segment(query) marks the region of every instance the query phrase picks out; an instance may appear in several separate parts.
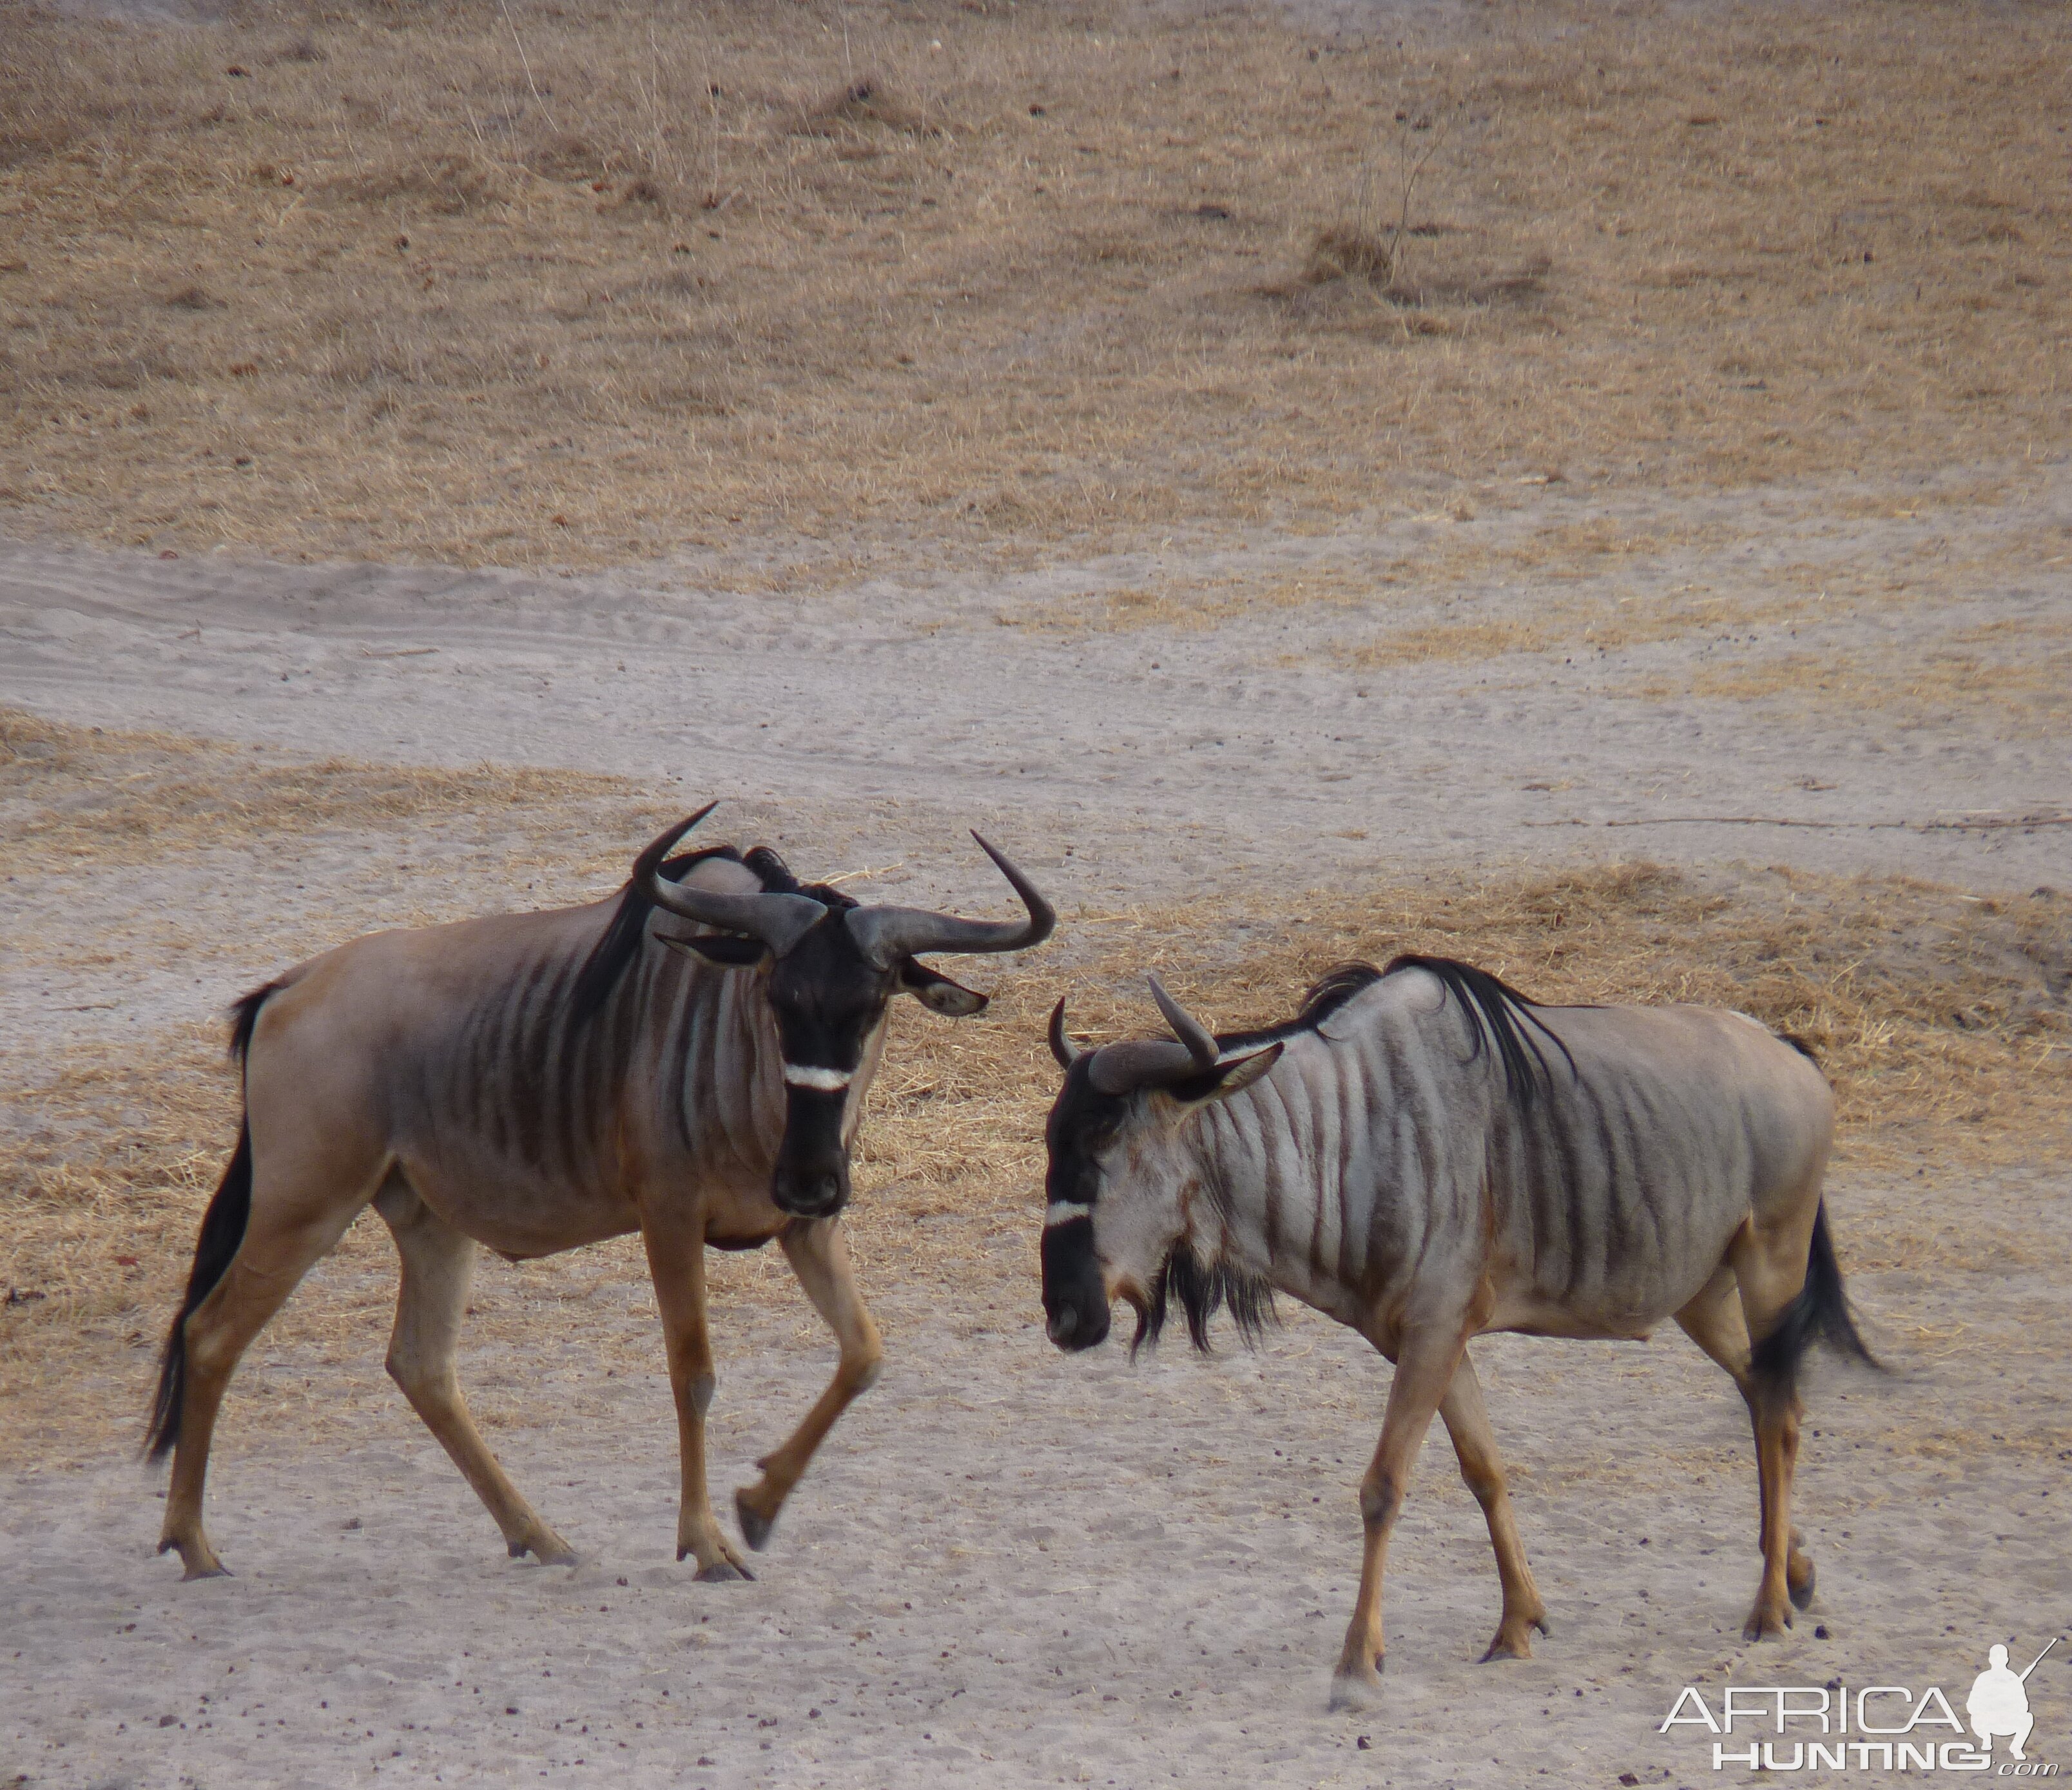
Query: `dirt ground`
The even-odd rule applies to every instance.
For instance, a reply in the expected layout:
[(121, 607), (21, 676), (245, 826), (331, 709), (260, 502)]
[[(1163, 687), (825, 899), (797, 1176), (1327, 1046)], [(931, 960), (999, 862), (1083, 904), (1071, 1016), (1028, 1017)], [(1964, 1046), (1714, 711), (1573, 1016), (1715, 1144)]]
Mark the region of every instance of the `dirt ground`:
[[(557, 6), (31, 10), (0, 1), (1, 393), (0, 773), (0, 1786), (435, 1783), (1585, 1785), (1716, 1782), (1707, 1735), (1656, 1731), (1684, 1685), (1939, 1685), (1956, 1707), (1995, 1641), (2026, 1660), (2072, 1623), (2063, 1512), (2072, 1447), (2072, 464), (2065, 452), (2062, 14), (2013, 7), (1512, 9), (715, 8), (684, 21)], [(672, 1559), (676, 1454), (652, 1292), (628, 1244), (479, 1274), (461, 1374), (492, 1443), (582, 1562), (520, 1564), (382, 1372), (393, 1251), (364, 1220), (248, 1355), (219, 1432), (209, 1523), (235, 1578), (186, 1586), (153, 1554), (163, 1481), (134, 1462), (155, 1352), (236, 1120), (223, 1006), (284, 965), (370, 929), (603, 895), (653, 829), (715, 795), (714, 829), (878, 898), (1002, 911), (976, 825), (1036, 875), (1063, 917), (1042, 951), (965, 967), (996, 1005), (961, 1025), (902, 1012), (865, 1130), (849, 1230), (889, 1361), (814, 1463), (750, 1585), (694, 1586)], [(1797, 1506), (1820, 1590), (1786, 1641), (1740, 1642), (1755, 1578), (1756, 1478), (1738, 1398), (1676, 1332), (1644, 1347), (1486, 1338), (1474, 1351), (1554, 1630), (1529, 1661), (1478, 1666), (1498, 1604), (1486, 1535), (1441, 1440), (1427, 1451), (1390, 1561), (1387, 1694), (1364, 1716), (1322, 1709), (1358, 1568), (1357, 1479), (1378, 1430), (1388, 1369), (1346, 1332), (1288, 1305), (1259, 1352), (1058, 1355), (1035, 1298), (1050, 1002), (1092, 1037), (1149, 1029), (1145, 968), (1223, 1026), (1281, 1017), (1328, 962), (1444, 948), (1555, 1000), (1692, 999), (1737, 1006), (1813, 1042), (1841, 1097), (1829, 1210), (1858, 1314), (1889, 1376), (1815, 1367)], [(804, 1412), (832, 1366), (825, 1333), (772, 1253), (713, 1257), (721, 1497)], [(1435, 138), (1400, 268), (1316, 267), (1319, 231), (1390, 242), (1390, 186)], [(2062, 1647), (2030, 1681), (2036, 1759), (2072, 1761), (2072, 1659)], [(882, 90), (829, 108), (861, 64)]]
[[(0, 1749), (31, 1784), (516, 1780), (611, 1769), (629, 1782), (1441, 1783), (1697, 1781), (1705, 1747), (1655, 1731), (1685, 1682), (1966, 1683), (1994, 1637), (2040, 1645), (2072, 1612), (2052, 1505), (2072, 1455), (2066, 1379), (2068, 965), (2061, 687), (2017, 674), (2056, 645), (2057, 569), (1986, 579), (1967, 600), (1848, 608), (1822, 634), (1650, 624), (1596, 651), (1357, 652), (1447, 623), (1344, 595), (1260, 616), (1116, 615), (1104, 564), (1059, 576), (1085, 593), (1049, 607), (1025, 582), (943, 596), (876, 586), (806, 607), (594, 580), (148, 559), (17, 545), (3, 562), (8, 932), (7, 1603)], [(1067, 916), (1059, 942), (1026, 963), (979, 965), (997, 1010), (964, 1027), (904, 1017), (870, 1127), (853, 1231), (891, 1365), (816, 1463), (751, 1586), (692, 1587), (668, 1558), (673, 1452), (651, 1297), (630, 1248), (483, 1273), (462, 1372), (500, 1451), (583, 1553), (574, 1570), (518, 1566), (379, 1371), (393, 1270), (367, 1220), (254, 1349), (228, 1405), (211, 1521), (236, 1579), (185, 1588), (152, 1556), (157, 1482), (130, 1460), (155, 1345), (235, 1117), (216, 1018), (227, 997), (309, 951), (371, 928), (602, 893), (659, 820), (720, 789), (728, 830), (911, 899), (998, 903), (956, 827), (976, 820), (1022, 855)], [(1145, 1024), (1138, 973), (1155, 964), (1223, 1023), (1279, 1014), (1322, 962), (1415, 945), (1457, 950), (1554, 997), (1720, 999), (1814, 1035), (1844, 1093), (1846, 1130), (1829, 1197), (1855, 1299), (1894, 1378), (1819, 1371), (1801, 1485), (1820, 1601), (1781, 1647), (1737, 1640), (1753, 1580), (1753, 1471), (1732, 1389), (1679, 1339), (1642, 1348), (1490, 1339), (1478, 1349), (1556, 1631), (1529, 1664), (1475, 1666), (1495, 1595), (1477, 1510), (1434, 1450), (1392, 1562), (1388, 1698), (1375, 1715), (1326, 1718), (1321, 1700), (1357, 1567), (1356, 1475), (1378, 1422), (1387, 1370), (1346, 1334), (1296, 1311), (1258, 1356), (1057, 1358), (1035, 1308), (1045, 1006), (1061, 991), (1096, 1035)], [(778, 1263), (719, 1262), (716, 1485), (732, 1484), (808, 1404), (832, 1352)], [(1946, 556), (1990, 557), (2051, 510), (1966, 508)], [(1803, 497), (1809, 537), (1857, 529), (1852, 567), (1907, 566), (1889, 517), (1848, 525)], [(1711, 578), (1730, 603), (1778, 599), (1774, 560), (1813, 549), (1773, 527), (1765, 569)], [(1809, 640), (1873, 695), (1833, 702), (1795, 669)], [(2072, 1679), (2046, 1665), (2033, 1693), (2047, 1726), (2072, 1706)], [(1584, 615), (1624, 585), (1569, 580), (1562, 597)], [(1521, 596), (1520, 628), (1565, 625)]]

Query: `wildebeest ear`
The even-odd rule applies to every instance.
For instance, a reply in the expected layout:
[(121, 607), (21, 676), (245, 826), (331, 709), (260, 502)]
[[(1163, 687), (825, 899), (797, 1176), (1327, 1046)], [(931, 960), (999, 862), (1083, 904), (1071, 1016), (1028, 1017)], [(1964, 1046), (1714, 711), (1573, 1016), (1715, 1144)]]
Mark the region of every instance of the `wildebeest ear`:
[(1219, 1067), (1207, 1074), (1188, 1078), (1169, 1089), (1174, 1098), (1186, 1105), (1198, 1104), (1227, 1098), (1248, 1087), (1268, 1073), (1279, 1060), (1285, 1045), (1276, 1043), (1245, 1057)]
[(767, 955), (768, 947), (758, 940), (718, 934), (684, 937), (657, 932), (655, 936), (664, 944), (686, 955), (696, 954), (717, 964), (731, 967), (745, 967), (759, 963)]
[(974, 1015), (988, 1006), (989, 998), (955, 982), (912, 957), (901, 960), (900, 985), (902, 991), (913, 994), (930, 1010), (947, 1017), (960, 1018)]

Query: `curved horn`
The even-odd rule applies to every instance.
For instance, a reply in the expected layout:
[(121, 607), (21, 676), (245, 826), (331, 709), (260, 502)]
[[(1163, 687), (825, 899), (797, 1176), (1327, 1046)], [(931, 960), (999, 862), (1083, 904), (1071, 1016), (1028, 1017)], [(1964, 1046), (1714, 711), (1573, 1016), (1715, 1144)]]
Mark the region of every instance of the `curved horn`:
[(1026, 920), (990, 921), (971, 920), (926, 910), (894, 907), (872, 907), (848, 911), (845, 922), (865, 955), (884, 968), (899, 958), (933, 952), (990, 953), (1024, 949), (1044, 941), (1054, 928), (1055, 913), (1030, 880), (1003, 854), (975, 831), (972, 836), (1006, 878), (1028, 911)]
[(631, 875), (632, 884), (652, 904), (684, 919), (759, 940), (776, 956), (783, 956), (827, 911), (822, 903), (804, 896), (787, 894), (736, 895), (684, 887), (664, 879), (659, 871), (670, 850), (718, 804), (715, 800), (657, 837), (637, 858)]
[(1154, 999), (1166, 1020), (1189, 1053), (1194, 1065), (1203, 1072), (1215, 1067), (1219, 1059), (1219, 1047), (1213, 1036), (1167, 994), (1154, 973), (1147, 977)]
[[(1170, 1086), (1216, 1068), (1220, 1052), (1213, 1036), (1166, 991), (1155, 974), (1147, 977), (1153, 998), (1180, 1042), (1152, 1040), (1129, 1041), (1104, 1047), (1096, 1052), (1088, 1072), (1094, 1085), (1103, 1093), (1118, 1097), (1143, 1088)], [(1053, 1014), (1054, 1037), (1061, 1031), (1059, 1015)]]
[(1075, 1062), (1085, 1053), (1070, 1039), (1065, 1031), (1066, 998), (1061, 998), (1051, 1013), (1048, 1030), (1048, 1042), (1053, 1055), (1061, 1068), (1069, 1071)]

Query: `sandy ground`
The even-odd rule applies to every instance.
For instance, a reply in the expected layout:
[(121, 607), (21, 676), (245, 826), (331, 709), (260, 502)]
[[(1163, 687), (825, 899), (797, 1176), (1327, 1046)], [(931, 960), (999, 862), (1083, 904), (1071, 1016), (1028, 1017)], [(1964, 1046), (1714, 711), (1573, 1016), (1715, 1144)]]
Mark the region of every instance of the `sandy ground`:
[[(2072, 1623), (2065, 1529), (2070, 1187), (2060, 1162), (1987, 1175), (1952, 1146), (1916, 1173), (1837, 1178), (1831, 1204), (1868, 1332), (1899, 1376), (1817, 1372), (1799, 1500), (1821, 1595), (1790, 1640), (1753, 1650), (1737, 1639), (1753, 1582), (1754, 1475), (1737, 1399), (1680, 1336), (1644, 1348), (1491, 1339), (1477, 1349), (1555, 1632), (1530, 1663), (1478, 1668), (1497, 1597), (1479, 1515), (1434, 1446), (1392, 1557), (1387, 1702), (1359, 1718), (1322, 1713), (1358, 1563), (1355, 1481), (1378, 1425), (1387, 1371), (1345, 1332), (1296, 1311), (1259, 1356), (1059, 1358), (1034, 1322), (1034, 1228), (964, 1221), (972, 1290), (950, 1299), (865, 1274), (891, 1360), (804, 1483), (753, 1586), (694, 1586), (669, 1558), (675, 1459), (650, 1298), (637, 1281), (602, 1276), (542, 1309), (526, 1351), (470, 1350), (462, 1371), (513, 1472), (584, 1553), (573, 1570), (508, 1562), (472, 1496), (379, 1374), (386, 1277), (336, 1261), (319, 1273), (374, 1308), (349, 1355), (261, 1342), (232, 1400), (212, 1486), (212, 1533), (238, 1578), (188, 1587), (152, 1555), (158, 1481), (105, 1455), (6, 1475), (0, 1577), (0, 1783), (212, 1786), (403, 1781), (857, 1784), (1704, 1783), (1708, 1747), (1655, 1731), (1684, 1683), (1940, 1684), (1958, 1704), (1993, 1640), (2027, 1656)], [(1503, 545), (1590, 515), (1585, 495), (1540, 492), (1475, 520), (1410, 519), (1370, 537), (1261, 540), (1238, 560), (1105, 562), (1027, 575), (747, 599), (639, 575), (577, 578), (123, 558), (40, 545), (0, 547), (0, 700), (57, 718), (431, 765), (492, 759), (626, 774), (661, 800), (738, 795), (812, 867), (877, 868), (905, 899), (997, 899), (957, 829), (976, 821), (1022, 854), (1072, 914), (1198, 892), (1259, 906), (1261, 877), (1306, 889), (1415, 866), (1436, 877), (1610, 853), (1913, 871), (1979, 891), (2066, 882), (2064, 689), (2032, 674), (2062, 650), (2072, 484), (2042, 473), (2000, 499), (1909, 504), (1833, 492), (1719, 497), (1706, 513), (1609, 517), (1670, 544), (1546, 582), (1502, 570)], [(18, 1066), (83, 1039), (208, 1023), (228, 993), (278, 966), (352, 850), (319, 834), (278, 859), (227, 854), (187, 948), (6, 977), (0, 1025)], [(794, 1292), (721, 1310), (714, 1484), (730, 1487), (810, 1401), (832, 1359)], [(69, 899), (81, 931), (135, 917), (211, 870), (197, 859), (175, 881), (37, 882), (36, 925)], [(1700, 582), (1723, 619), (1598, 650), (1585, 630), (1624, 598), (1664, 612)], [(1524, 628), (1539, 650), (1396, 661), (1361, 648), (1461, 625)], [(2062, 1649), (2033, 1681), (2037, 1758), (2072, 1756), (2072, 1668)], [(1361, 573), (1481, 531), (1470, 571), (1360, 596)], [(1880, 1238), (1930, 1213), (1963, 1233), (1943, 1257), (1881, 1267)], [(1194, 615), (1161, 602), (1311, 578), (1322, 595)], [(309, 1413), (309, 1434), (240, 1426), (238, 1404)], [(389, 918), (358, 866), (354, 924)], [(484, 907), (561, 896), (559, 887), (484, 891)], [(142, 1401), (144, 1352), (109, 1401)]]
[[(540, 580), (516, 574), (147, 558), (27, 545), (0, 548), (0, 698), (71, 722), (154, 726), (424, 764), (493, 760), (624, 773), (684, 794), (763, 798), (829, 850), (937, 864), (973, 823), (1075, 866), (1059, 893), (1083, 903), (1170, 896), (1249, 873), (1356, 885), (1362, 870), (1590, 854), (1906, 870), (1970, 887), (2063, 881), (2068, 829), (1996, 824), (2066, 809), (2072, 470), (2059, 466), (1972, 500), (1836, 489), (1737, 494), (1650, 508), (1552, 487), (1482, 516), (1408, 517), (1370, 534), (1263, 539), (1244, 550), (1144, 556), (995, 578), (939, 570), (912, 583), (744, 597), (635, 574)], [(1626, 614), (1675, 615), (1671, 637), (1600, 645)], [(1614, 544), (1532, 573), (1536, 542), (1580, 534)], [(968, 894), (992, 874), (968, 852), (968, 874), (938, 892)], [(1482, 656), (1508, 630), (1545, 648)], [(1976, 669), (1969, 693), (1925, 676)], [(1462, 656), (1372, 662), (1434, 649)]]
[[(1753, 1579), (1754, 1479), (1737, 1398), (1681, 1339), (1645, 1349), (1486, 1339), (1477, 1349), (1554, 1631), (1530, 1663), (1474, 1664), (1495, 1621), (1495, 1581), (1478, 1515), (1440, 1446), (1429, 1449), (1392, 1560), (1386, 1707), (1364, 1717), (1326, 1717), (1322, 1699), (1357, 1570), (1356, 1473), (1385, 1395), (1386, 1371), (1346, 1332), (1300, 1315), (1258, 1356), (1059, 1358), (1032, 1321), (1026, 1278), (1001, 1304), (950, 1312), (884, 1296), (892, 1361), (803, 1486), (754, 1585), (693, 1587), (669, 1558), (674, 1479), (667, 1393), (660, 1377), (604, 1380), (591, 1346), (544, 1331), (529, 1360), (468, 1360), (471, 1389), (528, 1389), (536, 1420), (496, 1434), (504, 1457), (586, 1556), (574, 1570), (508, 1563), (485, 1516), (398, 1399), (334, 1418), (323, 1447), (227, 1446), (219, 1453), (212, 1533), (240, 1577), (188, 1587), (147, 1552), (157, 1507), (134, 1467), (18, 1476), (10, 1488), (0, 1751), (36, 1784), (578, 1781), (584, 1769), (631, 1784), (1511, 1784), (1711, 1781), (1709, 1747), (1657, 1730), (1680, 1685), (1741, 1683), (1942, 1684), (1957, 1703), (1995, 1638), (2034, 1651), (2072, 1615), (2062, 1513), (2066, 1478), (2033, 1426), (2063, 1426), (2062, 1334), (2039, 1362), (2038, 1315), (2063, 1323), (2053, 1274), (1961, 1276), (1959, 1319), (2005, 1349), (2003, 1374), (1986, 1385), (1938, 1369), (1904, 1275), (1858, 1278), (1876, 1336), (1908, 1369), (1893, 1384), (1819, 1373), (1799, 1493), (1820, 1599), (1788, 1640), (1753, 1649), (1737, 1639)], [(779, 1315), (722, 1313), (717, 1483), (732, 1483), (816, 1387), (830, 1352), (799, 1345)], [(2062, 1178), (2037, 1176), (1996, 1187), (1996, 1207), (2062, 1263), (2068, 1243)], [(261, 1347), (245, 1397), (331, 1398), (344, 1377)], [(2048, 1664), (2032, 1682), (2040, 1759), (2062, 1755), (2072, 1716), (2072, 1669)], [(637, 1297), (590, 1328), (652, 1323)], [(378, 1376), (379, 1320), (349, 1373)], [(1003, 1235), (993, 1246), (1022, 1264), (1027, 1237)], [(1845, 1249), (1856, 1202), (1837, 1189)]]

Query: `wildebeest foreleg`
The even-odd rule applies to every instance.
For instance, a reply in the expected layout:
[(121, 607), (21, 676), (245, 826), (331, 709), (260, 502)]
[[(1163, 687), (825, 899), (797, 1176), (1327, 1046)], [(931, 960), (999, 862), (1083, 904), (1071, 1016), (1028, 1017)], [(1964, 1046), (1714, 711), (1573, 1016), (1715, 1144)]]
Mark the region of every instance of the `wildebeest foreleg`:
[(1360, 1709), (1378, 1694), (1384, 1648), (1381, 1595), (1388, 1540), (1405, 1497), (1417, 1451), (1463, 1360), (1466, 1338), (1461, 1328), (1420, 1328), (1406, 1334), (1400, 1344), (1378, 1446), (1359, 1489), (1364, 1543), (1360, 1586), (1333, 1684), (1330, 1708)]
[(698, 1579), (710, 1581), (753, 1578), (744, 1561), (726, 1539), (711, 1508), (706, 1475), (705, 1422), (717, 1383), (708, 1328), (702, 1225), (694, 1228), (687, 1215), (665, 1211), (643, 1214), (643, 1236), (664, 1329), (669, 1374), (678, 1417), (681, 1479), (676, 1558), (696, 1555)]
[(391, 1179), (374, 1202), (395, 1240), (402, 1265), (397, 1312), (386, 1362), (387, 1370), (495, 1520), (512, 1558), (530, 1552), (544, 1565), (573, 1565), (575, 1553), (517, 1491), (477, 1430), (459, 1389), (454, 1368), (455, 1348), (471, 1284), (476, 1247), (472, 1241), (439, 1219), (400, 1178)]
[(1464, 1352), (1440, 1410), (1456, 1451), (1463, 1480), (1484, 1510), (1502, 1585), (1503, 1609), (1499, 1627), (1482, 1660), (1531, 1657), (1530, 1630), (1549, 1632), (1544, 1607), (1525, 1557), (1509, 1500), (1506, 1478), (1472, 1361)]
[(860, 1297), (837, 1220), (831, 1219), (795, 1222), (783, 1233), (780, 1244), (804, 1290), (837, 1337), (841, 1353), (834, 1378), (793, 1435), (776, 1451), (758, 1463), (764, 1475), (757, 1485), (737, 1491), (735, 1503), (742, 1532), (752, 1549), (764, 1548), (782, 1504), (802, 1475), (813, 1453), (849, 1403), (875, 1381), (883, 1356), (878, 1332)]
[[(1723, 1265), (1706, 1287), (1676, 1315), (1676, 1321), (1696, 1344), (1732, 1377), (1745, 1401), (1760, 1451), (1762, 1428), (1755, 1390), (1749, 1379), (1749, 1340), (1732, 1267)], [(1801, 1611), (1810, 1607), (1815, 1591), (1817, 1574), (1797, 1529), (1789, 1529), (1785, 1578), (1790, 1602)], [(1768, 1533), (1768, 1489), (1766, 1483), (1762, 1488), (1762, 1534)]]

